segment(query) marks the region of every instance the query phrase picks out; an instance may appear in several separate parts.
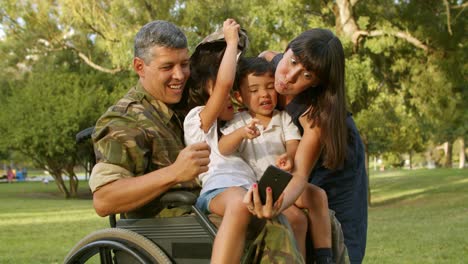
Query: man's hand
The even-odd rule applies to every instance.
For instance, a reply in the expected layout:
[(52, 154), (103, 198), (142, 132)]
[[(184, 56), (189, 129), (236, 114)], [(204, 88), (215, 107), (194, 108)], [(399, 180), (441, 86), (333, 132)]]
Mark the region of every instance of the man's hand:
[(184, 182), (189, 181), (197, 177), (201, 173), (208, 171), (208, 165), (210, 161), (209, 157), (210, 153), (210, 148), (208, 144), (204, 142), (200, 142), (188, 146), (181, 151), (173, 165), (177, 171), (176, 179), (177, 177), (177, 182)]

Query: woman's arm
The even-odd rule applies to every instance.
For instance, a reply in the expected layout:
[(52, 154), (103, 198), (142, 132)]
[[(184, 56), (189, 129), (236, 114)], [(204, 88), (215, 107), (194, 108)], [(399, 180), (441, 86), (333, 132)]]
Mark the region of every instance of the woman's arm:
[(240, 27), (233, 19), (227, 19), (223, 25), (223, 32), (227, 45), (220, 66), (210, 97), (205, 107), (200, 114), (202, 128), (204, 132), (207, 132), (218, 117), (221, 112), (234, 82), (236, 67), (237, 47), (239, 40), (238, 32)]
[[(201, 173), (208, 171), (208, 167), (210, 151), (208, 144), (201, 142), (185, 147), (179, 154), (175, 162), (168, 166), (137, 177), (128, 177), (119, 179), (102, 186), (93, 193), (93, 205), (98, 215), (102, 216), (106, 216), (110, 214), (123, 213), (137, 209), (164, 193), (169, 189), (176, 184), (192, 180), (196, 178)], [(99, 162), (93, 169), (91, 178), (101, 177), (100, 173), (98, 169), (101, 166)]]
[(294, 161), (293, 175), (299, 175), (307, 180), (312, 170), (320, 155), (322, 148), (321, 139), (321, 128), (316, 126), (311, 129), (311, 121), (306, 119), (308, 118), (304, 115), (299, 118), (301, 126), (305, 129), (301, 140), (297, 148), (297, 149)]
[(319, 127), (310, 128), (310, 121), (308, 121), (306, 116), (302, 116), (300, 119), (301, 126), (304, 127), (304, 133), (302, 138), (298, 145), (294, 161), (294, 167), (292, 173), (294, 177), (290, 184), (284, 189), (284, 201), (282, 207), (280, 208), (280, 212), (287, 208), (295, 202), (302, 192), (304, 187), (308, 181), (308, 177), (320, 155), (321, 149), (320, 139), (321, 131)]

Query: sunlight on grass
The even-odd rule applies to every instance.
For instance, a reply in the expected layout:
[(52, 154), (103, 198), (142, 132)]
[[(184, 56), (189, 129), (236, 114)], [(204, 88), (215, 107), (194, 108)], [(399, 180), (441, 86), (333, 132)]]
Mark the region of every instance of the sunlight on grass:
[(407, 190), (399, 191), (387, 192), (383, 192), (383, 189), (376, 189), (372, 191), (372, 194), (380, 194), (372, 197), (372, 203), (380, 204), (386, 201), (393, 200), (404, 197), (410, 197), (410, 196), (414, 197), (419, 194), (423, 194), (429, 192), (433, 192), (442, 189), (452, 189), (458, 186), (463, 185), (468, 183), (468, 178), (461, 179), (448, 183), (443, 183), (436, 185), (432, 186), (428, 186), (425, 188), (412, 188)]
[(39, 212), (21, 213), (12, 213), (0, 214), (0, 226), (21, 225), (37, 224), (46, 223), (52, 224), (55, 223), (63, 223), (80, 221), (85, 220), (92, 220), (96, 218), (95, 212), (89, 209), (85, 210), (68, 210), (57, 212), (47, 212), (43, 213)]
[[(424, 263), (465, 263), (468, 258), (468, 178), (468, 170), (448, 169), (439, 169), (431, 170), (424, 169), (420, 170), (401, 170), (372, 173), (370, 178), (372, 205), (369, 209), (369, 223), (366, 256), (363, 264)], [(65, 256), (76, 243), (91, 232), (108, 227), (108, 219), (96, 216), (90, 199), (64, 199), (52, 184), (46, 185), (39, 183), (19, 183), (17, 184), (0, 184), (0, 200), (2, 207), (0, 214), (0, 263), (30, 263), (49, 264), (62, 263)]]
[[(0, 214), (0, 240), (2, 245), (9, 245), (0, 247), (0, 263), (38, 263), (49, 264), (62, 263), (65, 256), (68, 252), (78, 241), (91, 232), (108, 227), (108, 219), (97, 216), (94, 211), (91, 199), (64, 199), (63, 195), (59, 193), (55, 184), (43, 184), (39, 182), (23, 182), (10, 184), (0, 184), (0, 200), (2, 207)], [(90, 197), (88, 191), (82, 190), (86, 197)], [(80, 183), (84, 186), (88, 183)]]
[(372, 198), (372, 203), (377, 203), (377, 204), (381, 203), (385, 201), (392, 200), (396, 198), (399, 198), (404, 196), (413, 195), (424, 193), (427, 189), (411, 189), (411, 190), (399, 192), (396, 192), (391, 194), (378, 196), (377, 198)]
[(364, 263), (409, 263), (465, 263), (468, 258), (468, 218), (468, 170), (448, 169), (437, 169), (433, 170), (394, 171), (371, 174), (370, 182), (372, 191), (371, 196), (373, 206), (369, 210), (368, 244)]

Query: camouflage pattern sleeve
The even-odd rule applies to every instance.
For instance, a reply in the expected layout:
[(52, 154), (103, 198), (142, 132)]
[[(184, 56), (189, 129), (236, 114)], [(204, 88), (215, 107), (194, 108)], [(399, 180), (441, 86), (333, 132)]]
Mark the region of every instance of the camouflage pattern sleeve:
[[(151, 97), (139, 83), (134, 88), (130, 89), (128, 93), (113, 106), (108, 109), (97, 122), (92, 136), (98, 166), (91, 175), (96, 178), (92, 181), (101, 185), (106, 183), (128, 176), (135, 177), (169, 166), (176, 160), (180, 150), (184, 148), (182, 126), (179, 117), (167, 105)], [(199, 188), (199, 184), (195, 181), (190, 183), (177, 185), (172, 188)]]
[(149, 162), (152, 142), (148, 138), (145, 128), (145, 122), (147, 127), (156, 125), (148, 119), (145, 114), (145, 106), (141, 103), (145, 95), (137, 89), (133, 88), (113, 106), (106, 111), (97, 122), (92, 136), (97, 163), (105, 163), (118, 166), (130, 172), (136, 176), (144, 174)]
[(93, 135), (94, 146), (97, 163), (103, 162), (119, 166), (131, 172), (135, 175), (140, 175), (144, 174), (145, 169), (148, 165), (147, 154), (149, 150), (145, 145), (145, 134), (137, 125), (137, 121), (129, 115), (125, 116), (115, 116), (107, 115), (100, 119), (96, 125), (95, 132)]

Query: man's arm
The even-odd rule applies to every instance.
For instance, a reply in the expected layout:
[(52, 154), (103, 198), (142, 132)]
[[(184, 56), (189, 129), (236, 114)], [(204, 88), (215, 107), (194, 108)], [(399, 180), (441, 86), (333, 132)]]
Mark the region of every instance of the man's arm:
[(180, 152), (175, 162), (171, 165), (138, 177), (122, 178), (102, 186), (93, 193), (93, 205), (98, 215), (103, 216), (131, 211), (141, 207), (159, 196), (178, 183), (189, 181), (195, 178), (201, 173), (208, 171), (210, 149), (207, 143), (197, 143), (187, 147)]

